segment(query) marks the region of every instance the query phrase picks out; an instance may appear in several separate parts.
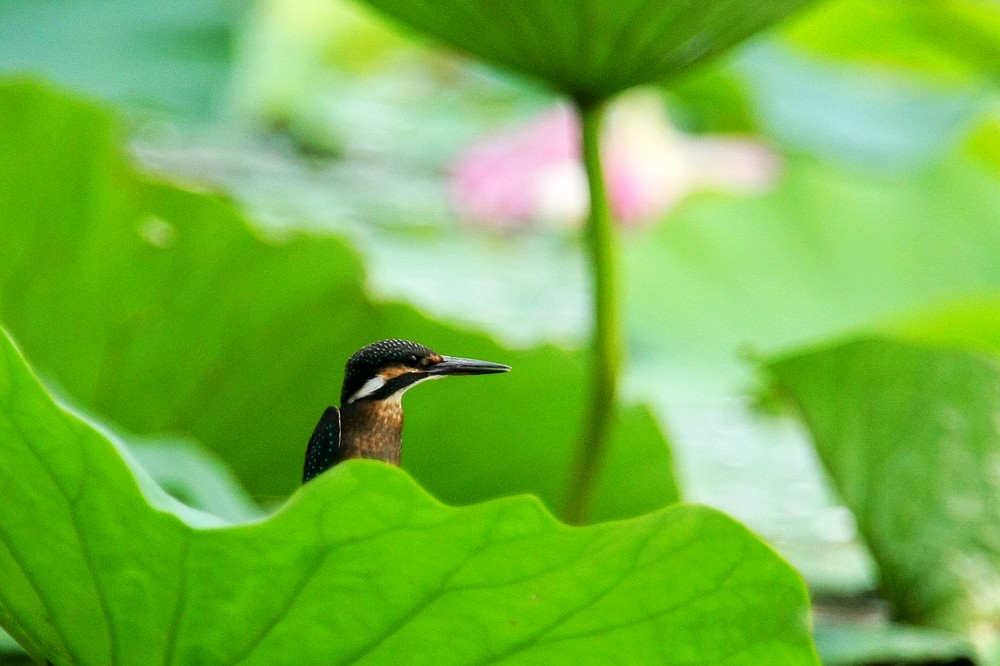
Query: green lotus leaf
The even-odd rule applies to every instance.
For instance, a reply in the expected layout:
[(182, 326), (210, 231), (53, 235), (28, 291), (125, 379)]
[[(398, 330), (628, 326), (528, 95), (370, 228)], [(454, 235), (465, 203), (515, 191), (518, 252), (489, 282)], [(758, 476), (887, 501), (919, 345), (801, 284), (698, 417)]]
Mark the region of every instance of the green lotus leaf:
[[(1000, 452), (1000, 356), (979, 346), (990, 336), (972, 336), (968, 320), (956, 327), (956, 342), (946, 347), (942, 326), (955, 321), (955, 309), (932, 325), (928, 321), (899, 336), (864, 337), (775, 359), (767, 366), (779, 391), (798, 409), (809, 429), (824, 464), (846, 504), (850, 507), (879, 570), (880, 587), (900, 620), (968, 634), (984, 654), (997, 657), (1000, 602), (990, 591), (1000, 588), (1000, 546), (994, 538), (1000, 528), (1000, 483), (994, 469)], [(983, 312), (998, 312), (995, 304)], [(973, 340), (978, 348), (966, 348)]]
[(1000, 7), (991, 0), (969, 0), (965, 2), (887, 3), (868, 0), (837, 0), (823, 4), (800, 20), (792, 21), (784, 33), (789, 43), (799, 50), (831, 60), (848, 60), (858, 64), (905, 72), (910, 76), (929, 79), (943, 85), (983, 84), (997, 76), (1000, 59)]
[(0, 481), (6, 510), (0, 513), (0, 624), (37, 659), (57, 664), (264, 664), (551, 663), (579, 660), (589, 663), (735, 664), (816, 664), (809, 633), (806, 590), (796, 573), (763, 543), (734, 521), (709, 508), (676, 505), (645, 517), (582, 528), (561, 526), (533, 497), (513, 497), (459, 509), (441, 506), (400, 470), (372, 461), (349, 461), (305, 486), (279, 511), (262, 521), (234, 526), (198, 526), (167, 510), (155, 486), (138, 483), (113, 443), (85, 421), (54, 403), (4, 334), (0, 340)]
[(705, 195), (680, 207), (668, 222), (628, 242), (624, 254), (628, 313), (634, 345), (661, 359), (661, 374), (682, 367), (685, 396), (694, 382), (715, 373), (728, 385), (739, 387), (752, 379), (742, 357), (747, 350), (771, 354), (844, 335), (902, 315), (933, 308), (947, 301), (1000, 292), (1000, 266), (994, 249), (1000, 245), (1000, 182), (992, 171), (958, 156), (909, 176), (863, 173), (812, 160), (789, 159), (783, 179), (772, 192), (752, 197)]
[(486, 0), (480, 2), (445, 0), (431, 3), (424, 0), (365, 0), (368, 4), (400, 22), (486, 60), (543, 79), (569, 96), (586, 101), (599, 101), (630, 87), (676, 76), (809, 4), (811, 0), (774, 0), (770, 2), (750, 3), (737, 0), (664, 0), (656, 3), (640, 0)]

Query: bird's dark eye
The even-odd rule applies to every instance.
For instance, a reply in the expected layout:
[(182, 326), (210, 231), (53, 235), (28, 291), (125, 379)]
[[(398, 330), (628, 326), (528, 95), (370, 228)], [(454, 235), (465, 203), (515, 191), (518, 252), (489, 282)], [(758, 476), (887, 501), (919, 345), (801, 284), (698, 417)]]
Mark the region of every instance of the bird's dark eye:
[(411, 367), (417, 367), (420, 363), (421, 359), (418, 355), (414, 354), (410, 354), (403, 358), (404, 365)]

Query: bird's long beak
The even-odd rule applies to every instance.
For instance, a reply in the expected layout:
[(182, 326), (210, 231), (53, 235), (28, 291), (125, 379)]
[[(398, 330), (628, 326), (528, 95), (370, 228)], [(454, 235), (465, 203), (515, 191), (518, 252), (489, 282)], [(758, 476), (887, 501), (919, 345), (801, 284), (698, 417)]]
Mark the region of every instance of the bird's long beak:
[(502, 364), (473, 359), (443, 356), (443, 360), (427, 369), (427, 375), (468, 375), (502, 373), (511, 370), (510, 366)]

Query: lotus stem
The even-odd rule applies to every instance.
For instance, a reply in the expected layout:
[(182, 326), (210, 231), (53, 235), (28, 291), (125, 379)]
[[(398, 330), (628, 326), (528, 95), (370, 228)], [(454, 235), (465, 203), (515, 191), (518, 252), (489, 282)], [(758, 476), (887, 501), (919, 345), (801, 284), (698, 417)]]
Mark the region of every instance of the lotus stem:
[(606, 455), (614, 422), (620, 374), (624, 356), (623, 331), (619, 290), (619, 266), (617, 242), (601, 164), (600, 137), (605, 111), (604, 103), (577, 102), (582, 128), (583, 160), (590, 194), (590, 211), (584, 234), (592, 281), (593, 319), (590, 349), (591, 363), (589, 394), (583, 420), (583, 427), (570, 480), (569, 491), (563, 518), (570, 523), (583, 523), (592, 503), (597, 479)]

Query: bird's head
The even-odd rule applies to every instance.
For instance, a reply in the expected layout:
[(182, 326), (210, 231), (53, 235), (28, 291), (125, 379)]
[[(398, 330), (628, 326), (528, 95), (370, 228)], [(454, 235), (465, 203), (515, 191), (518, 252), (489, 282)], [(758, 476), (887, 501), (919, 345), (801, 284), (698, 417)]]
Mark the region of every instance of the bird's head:
[(400, 339), (386, 339), (368, 345), (357, 351), (347, 362), (341, 400), (341, 408), (361, 401), (398, 400), (407, 389), (423, 381), (453, 375), (467, 375), (509, 372), (511, 366), (485, 361), (440, 355), (424, 345)]

